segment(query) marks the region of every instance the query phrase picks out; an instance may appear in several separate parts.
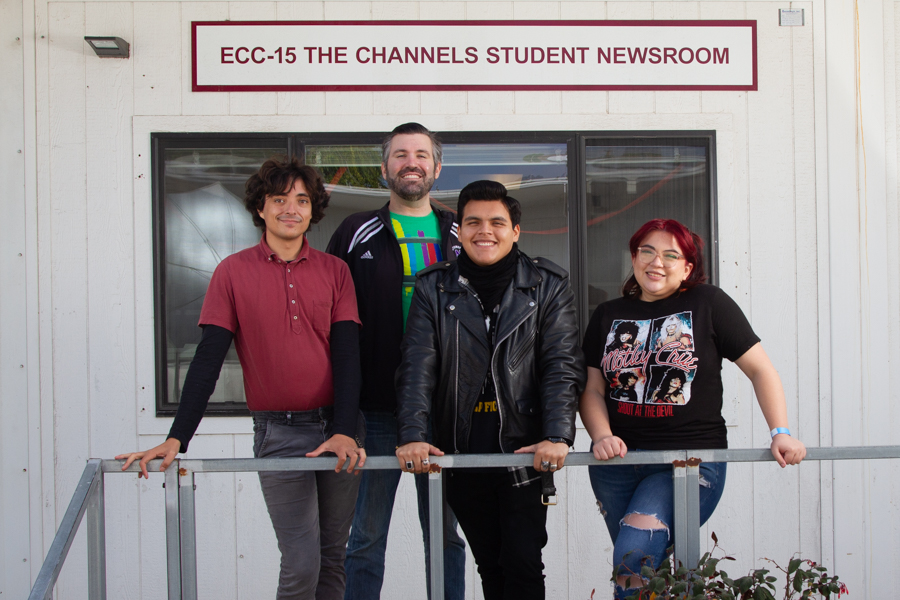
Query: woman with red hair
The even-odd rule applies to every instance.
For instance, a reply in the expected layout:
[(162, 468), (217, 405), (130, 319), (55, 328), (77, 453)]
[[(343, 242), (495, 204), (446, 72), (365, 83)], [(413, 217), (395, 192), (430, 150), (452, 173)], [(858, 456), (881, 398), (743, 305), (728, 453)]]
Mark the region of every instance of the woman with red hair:
[[(675, 220), (655, 219), (643, 225), (630, 239), (633, 274), (623, 285), (623, 297), (599, 305), (593, 315), (582, 343), (588, 366), (588, 381), (578, 409), (592, 441), (591, 450), (597, 460), (624, 457), (629, 450), (711, 449), (727, 448), (726, 424), (721, 414), (723, 397), (721, 374), (722, 357), (734, 361), (752, 383), (762, 412), (771, 430), (771, 454), (780, 465), (797, 464), (806, 456), (804, 444), (790, 435), (784, 393), (780, 378), (739, 306), (719, 288), (705, 283), (701, 238)], [(592, 487), (614, 544), (615, 598), (620, 600), (634, 593), (640, 579), (641, 562), (648, 559), (657, 568), (673, 543), (673, 486), (671, 465), (589, 466)], [(700, 524), (710, 517), (722, 495), (727, 463), (701, 463), (700, 468)], [(633, 395), (612, 394), (614, 378), (623, 369), (640, 373), (643, 384)], [(613, 344), (622, 322), (635, 323), (638, 333), (628, 349)]]

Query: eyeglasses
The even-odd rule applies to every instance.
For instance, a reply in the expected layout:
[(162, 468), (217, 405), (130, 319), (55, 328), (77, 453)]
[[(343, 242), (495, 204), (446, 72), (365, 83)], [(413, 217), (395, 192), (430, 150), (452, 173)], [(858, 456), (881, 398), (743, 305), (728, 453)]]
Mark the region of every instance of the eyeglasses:
[(654, 248), (647, 246), (640, 246), (637, 250), (637, 256), (641, 263), (646, 264), (651, 264), (658, 256), (665, 268), (673, 268), (684, 256), (672, 251), (665, 251), (659, 254)]

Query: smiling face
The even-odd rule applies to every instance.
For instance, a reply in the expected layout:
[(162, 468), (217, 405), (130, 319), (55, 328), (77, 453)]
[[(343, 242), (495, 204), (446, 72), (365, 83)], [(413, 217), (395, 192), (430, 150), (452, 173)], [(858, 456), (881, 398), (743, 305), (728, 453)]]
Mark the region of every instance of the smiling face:
[[(684, 258), (680, 258), (670, 267), (665, 267), (659, 256), (654, 257), (650, 263), (644, 264), (636, 254), (632, 259), (632, 264), (636, 280), (641, 289), (640, 300), (649, 302), (661, 300), (670, 296), (678, 290), (682, 282), (691, 274), (692, 266)], [(657, 254), (671, 252), (683, 256), (682, 250), (678, 245), (673, 235), (665, 231), (655, 230), (645, 237), (640, 243), (641, 247), (653, 249)]]
[(392, 193), (392, 197), (396, 195), (400, 200), (413, 203), (427, 197), (441, 171), (441, 163), (435, 163), (432, 143), (428, 136), (423, 134), (398, 134), (391, 139), (387, 162), (382, 165), (382, 173)]
[(507, 207), (501, 200), (478, 201), (472, 200), (465, 205), (464, 212), (460, 220), (459, 238), (468, 257), (478, 266), (488, 266), (494, 264), (510, 253), (513, 244), (519, 240), (520, 229), (518, 225), (513, 227)]
[(294, 183), (291, 189), (281, 194), (266, 195), (264, 207), (257, 213), (265, 222), (267, 242), (271, 248), (275, 244), (292, 242), (303, 236), (309, 227), (312, 214), (312, 207), (309, 195), (302, 180), (298, 178)]

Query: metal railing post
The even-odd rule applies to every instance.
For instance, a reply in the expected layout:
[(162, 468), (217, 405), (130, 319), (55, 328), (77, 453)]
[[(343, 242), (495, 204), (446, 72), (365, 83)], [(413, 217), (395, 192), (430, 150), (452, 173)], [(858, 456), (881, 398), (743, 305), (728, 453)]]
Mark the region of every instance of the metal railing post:
[(180, 460), (175, 460), (165, 472), (165, 484), (166, 543), (167, 559), (167, 574), (168, 600), (182, 600), (182, 585), (180, 539), (180, 507), (179, 503), (180, 489), (178, 472)]
[(88, 495), (95, 490), (102, 476), (101, 467), (102, 460), (96, 459), (89, 459), (87, 464), (66, 511), (29, 595), (29, 600), (48, 600), (51, 596), (55, 585), (82, 518), (88, 506)]
[(105, 532), (105, 499), (104, 476), (101, 471), (88, 498), (86, 511), (87, 519), (88, 581), (88, 592), (90, 600), (106, 600), (106, 555)]
[(179, 473), (180, 542), (182, 588), (182, 600), (196, 600), (198, 595), (197, 584), (196, 541), (195, 512), (195, 472), (191, 470), (180, 468)]
[(674, 527), (675, 546), (674, 558), (687, 568), (694, 568), (698, 565), (700, 553), (699, 524), (699, 468), (700, 460), (695, 458), (673, 461)]
[(695, 458), (688, 458), (685, 471), (686, 487), (685, 491), (686, 503), (687, 554), (685, 563), (690, 569), (698, 566), (700, 554), (700, 520), (699, 497), (699, 469), (700, 461)]
[(443, 552), (444, 544), (443, 489), (442, 473), (438, 471), (428, 473), (429, 495), (429, 523), (431, 594), (431, 600), (444, 600), (444, 575)]

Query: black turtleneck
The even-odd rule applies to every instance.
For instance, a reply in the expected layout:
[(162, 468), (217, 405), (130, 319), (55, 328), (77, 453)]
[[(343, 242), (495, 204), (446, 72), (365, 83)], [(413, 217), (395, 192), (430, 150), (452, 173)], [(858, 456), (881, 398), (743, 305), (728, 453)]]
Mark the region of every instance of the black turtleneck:
[[(499, 305), (504, 294), (515, 274), (518, 261), (518, 249), (515, 243), (510, 252), (496, 263), (486, 266), (477, 265), (462, 251), (458, 258), (459, 274), (468, 280), (469, 285), (479, 297), (484, 314), (490, 342), (493, 348)], [(491, 371), (489, 367), (473, 412), (467, 446), (467, 453), (489, 454), (502, 452), (499, 439), (500, 429), (500, 416), (496, 392)], [(498, 471), (495, 469), (483, 469), (488, 472)]]
[(466, 278), (478, 296), (486, 316), (491, 314), (493, 310), (500, 302), (505, 291), (515, 274), (519, 254), (517, 244), (514, 243), (509, 253), (494, 264), (486, 266), (480, 266), (476, 264), (469, 258), (464, 249), (460, 254), (457, 260), (460, 275)]

